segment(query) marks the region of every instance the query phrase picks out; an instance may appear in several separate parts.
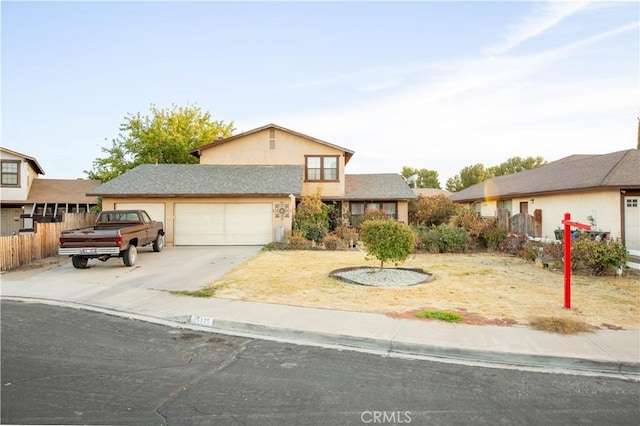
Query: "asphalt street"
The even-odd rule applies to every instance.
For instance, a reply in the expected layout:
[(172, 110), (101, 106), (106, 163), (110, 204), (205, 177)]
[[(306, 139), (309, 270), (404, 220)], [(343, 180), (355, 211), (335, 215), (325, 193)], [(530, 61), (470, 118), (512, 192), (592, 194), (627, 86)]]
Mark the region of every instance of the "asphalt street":
[(158, 325), (76, 309), (10, 301), (1, 301), (1, 337), (2, 409), (0, 421), (4, 424), (122, 424), (126, 425), (167, 424), (277, 425), (290, 424), (353, 424), (486, 425), (505, 424), (526, 425), (581, 424), (636, 425), (640, 423), (640, 383), (619, 378), (531, 372), (468, 366), (413, 359), (402, 359), (364, 353), (230, 336)]

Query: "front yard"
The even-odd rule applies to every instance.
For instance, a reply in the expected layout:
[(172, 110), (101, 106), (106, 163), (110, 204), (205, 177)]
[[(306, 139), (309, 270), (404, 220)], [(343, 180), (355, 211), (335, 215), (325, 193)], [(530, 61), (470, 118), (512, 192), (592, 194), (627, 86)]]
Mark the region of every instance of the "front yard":
[(542, 269), (522, 259), (498, 254), (414, 254), (400, 266), (421, 268), (435, 275), (435, 280), (429, 283), (406, 287), (383, 288), (348, 284), (329, 277), (329, 272), (335, 269), (353, 266), (379, 266), (379, 262), (366, 256), (363, 251), (263, 251), (213, 283), (215, 297), (320, 308), (388, 314), (392, 316), (412, 316), (409, 312), (428, 309), (460, 312), (468, 324), (528, 324), (533, 317), (562, 317), (583, 321), (600, 328), (640, 329), (640, 284), (637, 276), (609, 277), (572, 276), (572, 310), (564, 309), (564, 283), (562, 271)]

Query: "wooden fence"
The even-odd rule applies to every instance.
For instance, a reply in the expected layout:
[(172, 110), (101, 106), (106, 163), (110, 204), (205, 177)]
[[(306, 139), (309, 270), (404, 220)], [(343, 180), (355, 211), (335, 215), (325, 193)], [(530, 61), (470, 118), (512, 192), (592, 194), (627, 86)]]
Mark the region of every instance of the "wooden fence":
[(525, 234), (536, 237), (542, 236), (542, 210), (536, 209), (533, 216), (529, 215), (525, 213), (521, 213), (511, 216), (508, 210), (504, 209), (498, 209), (497, 216), (498, 224), (511, 232)]
[(59, 245), (59, 237), (62, 230), (68, 229), (79, 228), (93, 225), (97, 217), (97, 213), (65, 213), (60, 223), (39, 223), (35, 224), (35, 232), (21, 235), (0, 236), (0, 271), (10, 270), (37, 260), (52, 256), (57, 256)]

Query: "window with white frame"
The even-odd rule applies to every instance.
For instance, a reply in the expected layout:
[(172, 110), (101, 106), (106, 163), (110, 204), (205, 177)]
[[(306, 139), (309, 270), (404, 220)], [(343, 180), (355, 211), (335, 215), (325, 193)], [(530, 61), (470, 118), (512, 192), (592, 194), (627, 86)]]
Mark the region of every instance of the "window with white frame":
[(338, 181), (338, 156), (307, 156), (306, 159), (305, 175), (307, 181)]

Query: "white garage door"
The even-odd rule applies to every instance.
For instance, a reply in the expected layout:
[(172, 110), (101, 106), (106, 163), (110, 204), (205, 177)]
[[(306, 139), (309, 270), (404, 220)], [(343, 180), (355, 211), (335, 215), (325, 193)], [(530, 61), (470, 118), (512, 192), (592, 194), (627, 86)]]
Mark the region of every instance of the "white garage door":
[(149, 215), (152, 220), (159, 221), (165, 224), (165, 207), (164, 203), (116, 203), (115, 208), (117, 210), (145, 210)]
[(175, 205), (175, 224), (174, 241), (175, 245), (264, 245), (272, 242), (272, 205), (267, 203), (255, 204), (202, 204), (180, 203)]

